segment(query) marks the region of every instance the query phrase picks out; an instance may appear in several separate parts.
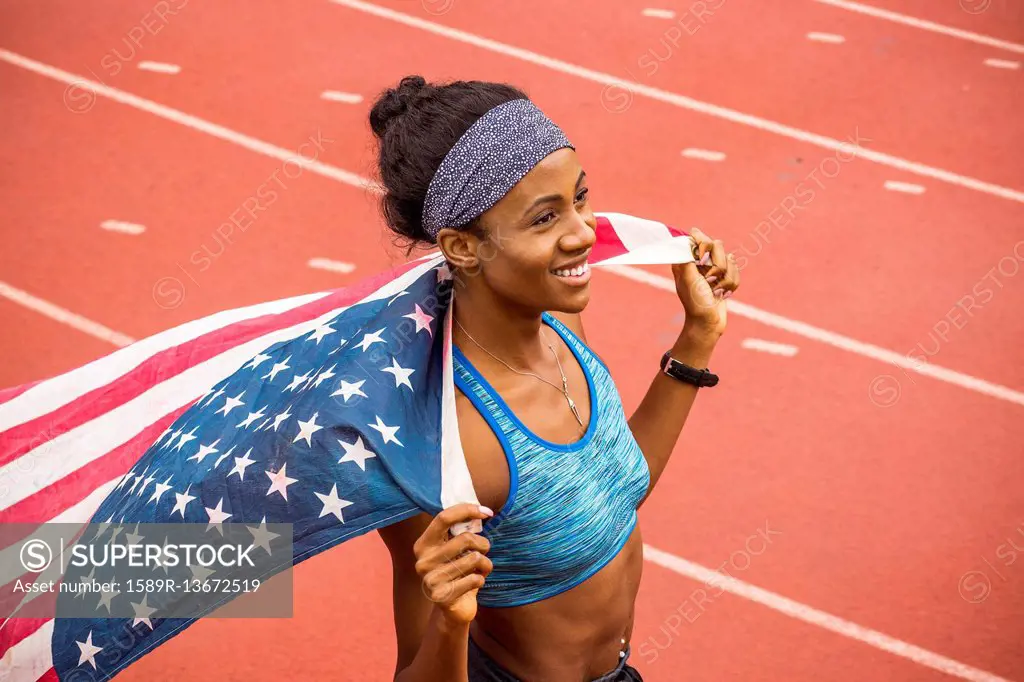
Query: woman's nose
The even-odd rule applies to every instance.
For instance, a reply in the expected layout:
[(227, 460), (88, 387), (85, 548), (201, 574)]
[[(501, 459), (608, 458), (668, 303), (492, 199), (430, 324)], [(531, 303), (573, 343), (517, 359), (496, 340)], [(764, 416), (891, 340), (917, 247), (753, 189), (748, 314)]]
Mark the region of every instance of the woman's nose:
[(595, 243), (596, 239), (595, 225), (591, 225), (582, 215), (577, 214), (572, 227), (563, 238), (561, 245), (564, 250), (569, 251), (578, 251), (588, 249)]

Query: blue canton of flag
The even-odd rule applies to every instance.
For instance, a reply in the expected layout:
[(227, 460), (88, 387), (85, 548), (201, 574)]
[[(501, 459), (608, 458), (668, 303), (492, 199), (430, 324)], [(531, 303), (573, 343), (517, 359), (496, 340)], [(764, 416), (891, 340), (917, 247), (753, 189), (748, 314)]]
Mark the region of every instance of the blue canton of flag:
[[(99, 507), (92, 523), (251, 523), (254, 542), (274, 542), (258, 531), (268, 523), (291, 523), (293, 527), (293, 564), (352, 538), (424, 511), (435, 513), (441, 510), (441, 448), (443, 348), (442, 328), (453, 284), (444, 264), (436, 258), (422, 263), (354, 305), (303, 325), (300, 333), (263, 350), (193, 403), (151, 446)], [(133, 603), (136, 618), (56, 618), (53, 636), (53, 665), (61, 681), (86, 673), (89, 679), (109, 679), (132, 662), (188, 626), (196, 619), (162, 618)], [(138, 595), (120, 594), (106, 599), (138, 599)]]

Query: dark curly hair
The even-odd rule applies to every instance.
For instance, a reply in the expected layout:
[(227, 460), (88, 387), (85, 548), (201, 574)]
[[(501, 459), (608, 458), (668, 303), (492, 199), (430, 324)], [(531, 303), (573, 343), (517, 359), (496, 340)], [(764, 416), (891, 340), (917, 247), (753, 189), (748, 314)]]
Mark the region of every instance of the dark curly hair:
[[(446, 155), (471, 125), (492, 108), (509, 101), (528, 98), (523, 91), (509, 84), (480, 81), (457, 81), (449, 83), (428, 83), (419, 74), (403, 77), (397, 86), (381, 93), (370, 110), (369, 121), (378, 143), (378, 167), (380, 180), (385, 190), (381, 203), (382, 214), (390, 229), (412, 247), (434, 241), (422, 226), (422, 211), (429, 183)], [(475, 221), (468, 228), (476, 228)]]

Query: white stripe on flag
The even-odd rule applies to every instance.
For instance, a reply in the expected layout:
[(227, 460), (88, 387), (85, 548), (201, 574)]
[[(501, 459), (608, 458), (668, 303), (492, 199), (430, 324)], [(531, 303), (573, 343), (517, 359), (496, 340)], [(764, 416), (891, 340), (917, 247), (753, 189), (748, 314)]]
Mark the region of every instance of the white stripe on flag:
[[(51, 642), (55, 622), (51, 619), (47, 622), (34, 633), (21, 641), (9, 650), (0, 661), (0, 678), (14, 682), (35, 682), (53, 666)], [(82, 679), (92, 679), (87, 676)]]
[(621, 241), (628, 251), (633, 251), (641, 247), (659, 242), (663, 243), (671, 237), (671, 233), (666, 225), (659, 222), (619, 213), (601, 213), (608, 218)]
[[(186, 405), (238, 369), (251, 357), (275, 343), (293, 338), (309, 332), (346, 310), (348, 305), (328, 312), (314, 319), (268, 334), (232, 348), (219, 355), (184, 371), (151, 388), (135, 398), (43, 444), (0, 469), (0, 480), (5, 480), (12, 493), (0, 501), (0, 511), (36, 493), (127, 442), (160, 418)], [(393, 280), (363, 299), (359, 303), (390, 297), (404, 289), (435, 265), (428, 261)], [(44, 457), (49, 467), (44, 471), (23, 470), (22, 462), (34, 457)]]
[[(121, 477), (118, 477), (101, 485), (82, 500), (73, 506), (61, 512), (45, 522), (56, 524), (80, 524), (85, 525), (92, 517), (102, 502), (113, 489)], [(5, 548), (0, 548), (0, 585), (5, 585), (26, 572), (19, 558), (21, 548), (29, 539), (40, 536), (41, 531), (37, 531)], [(54, 580), (60, 579), (60, 571), (56, 575), (52, 576)], [(54, 562), (51, 566), (59, 568), (58, 563)], [(39, 593), (32, 593), (33, 597)]]
[(327, 295), (331, 292), (321, 292), (220, 312), (153, 335), (87, 364), (36, 385), (0, 406), (0, 433), (18, 425), (55, 411), (91, 391), (109, 384), (158, 353), (181, 345), (199, 337), (239, 322), (265, 315), (285, 312)]

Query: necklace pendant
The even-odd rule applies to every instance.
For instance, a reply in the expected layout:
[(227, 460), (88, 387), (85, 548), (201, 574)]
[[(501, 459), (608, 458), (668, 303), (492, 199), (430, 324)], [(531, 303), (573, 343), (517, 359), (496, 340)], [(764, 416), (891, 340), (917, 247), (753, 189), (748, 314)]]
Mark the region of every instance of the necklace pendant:
[(567, 394), (566, 397), (570, 408), (578, 422), (581, 427), (583, 426), (583, 421), (574, 401)]

